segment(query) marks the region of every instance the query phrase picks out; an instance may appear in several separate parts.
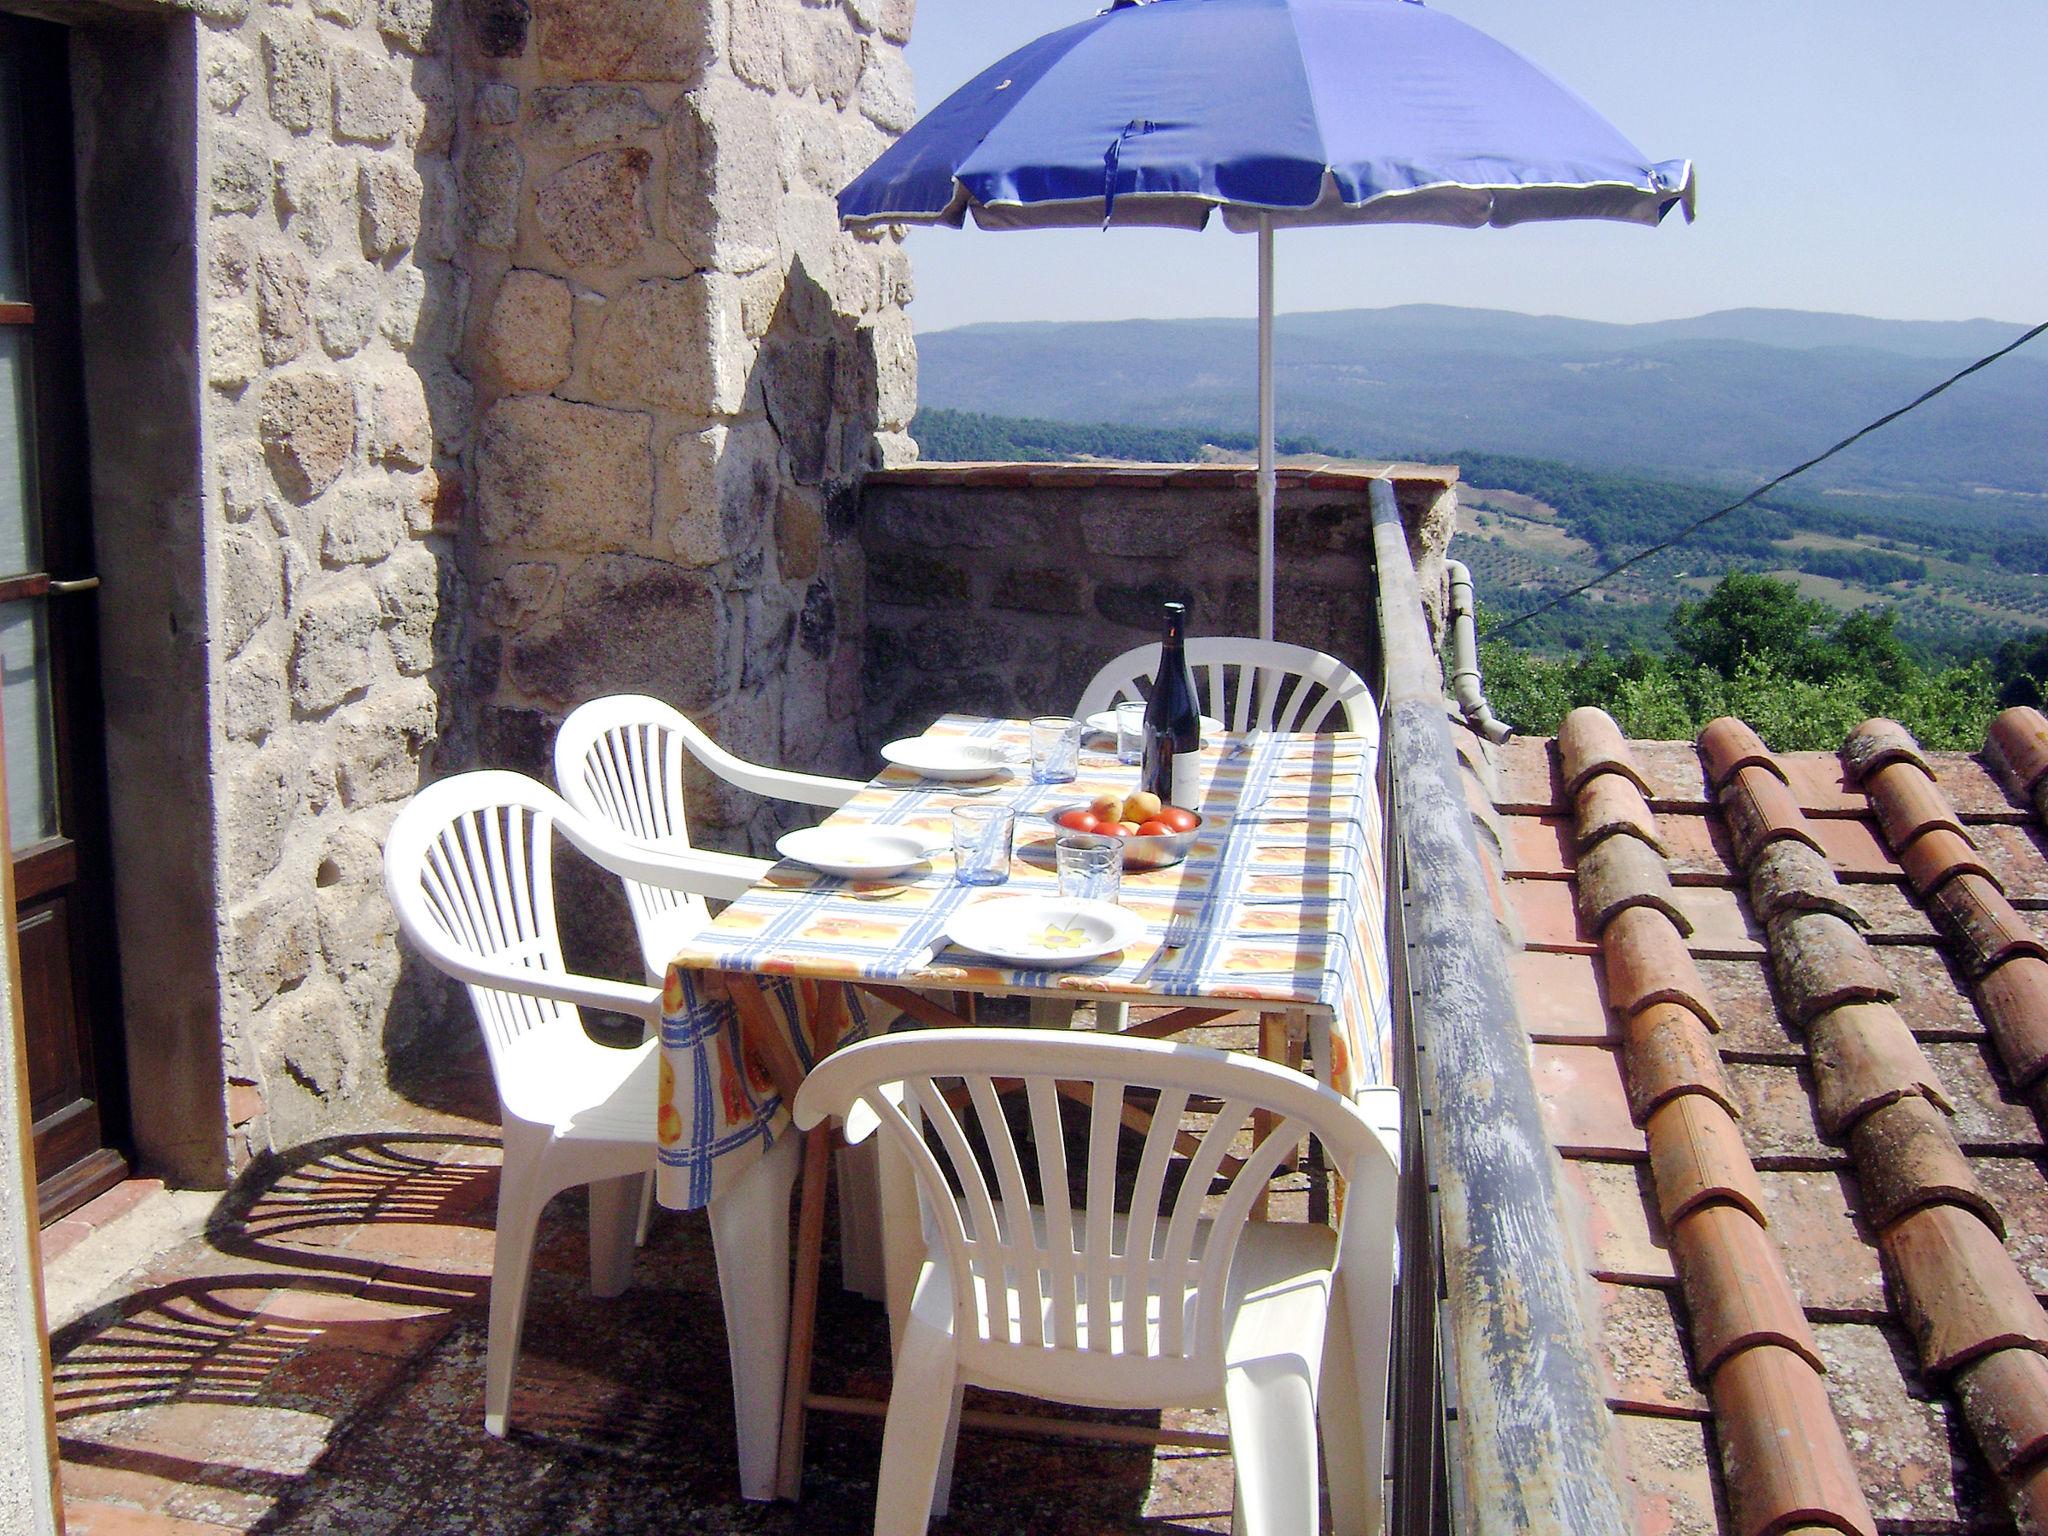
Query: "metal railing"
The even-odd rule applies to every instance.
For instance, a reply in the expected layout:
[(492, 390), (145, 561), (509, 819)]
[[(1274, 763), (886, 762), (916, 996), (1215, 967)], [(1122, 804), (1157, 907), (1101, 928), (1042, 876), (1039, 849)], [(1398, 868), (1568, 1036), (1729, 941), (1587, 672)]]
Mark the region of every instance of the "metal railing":
[(1580, 1305), (1580, 1278), (1560, 1221), (1552, 1151), (1541, 1118), (1506, 955), (1486, 888), (1450, 731), (1440, 665), (1431, 647), (1406, 535), (1391, 483), (1376, 480), (1370, 491), (1382, 654), (1382, 781), (1386, 805), (1390, 975), (1394, 990), (1397, 1080), (1404, 1077), (1404, 1190), (1392, 1453), (1393, 1531), (1402, 1536), (1527, 1536), (1624, 1536), (1630, 1527), (1609, 1452), (1609, 1413)]

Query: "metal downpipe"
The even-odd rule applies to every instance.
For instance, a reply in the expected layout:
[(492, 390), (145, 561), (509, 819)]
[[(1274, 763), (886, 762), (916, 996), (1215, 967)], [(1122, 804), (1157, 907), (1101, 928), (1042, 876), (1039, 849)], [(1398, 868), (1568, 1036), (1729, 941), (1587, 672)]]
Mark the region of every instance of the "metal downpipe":
[(1449, 679), (1453, 699), (1467, 722), (1493, 743), (1503, 742), (1513, 734), (1513, 728), (1496, 718), (1485, 696), (1478, 661), (1474, 587), (1469, 570), (1462, 562), (1446, 560), (1449, 581)]

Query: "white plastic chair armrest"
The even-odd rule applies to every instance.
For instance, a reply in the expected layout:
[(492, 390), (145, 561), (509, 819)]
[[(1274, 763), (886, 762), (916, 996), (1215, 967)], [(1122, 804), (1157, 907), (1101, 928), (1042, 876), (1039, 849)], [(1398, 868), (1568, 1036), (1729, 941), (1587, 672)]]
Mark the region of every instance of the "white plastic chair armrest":
[(584, 817), (572, 823), (565, 818), (558, 825), (565, 836), (596, 864), (621, 877), (654, 886), (725, 900), (736, 900), (759, 882), (773, 866), (770, 861), (690, 847), (661, 848), (633, 841)]
[(844, 805), (864, 786), (849, 779), (765, 767), (734, 756), (699, 731), (684, 732), (684, 739), (690, 750), (705, 766), (725, 780), (764, 797), (834, 809)]
[(436, 962), (459, 980), (491, 989), (641, 1017), (657, 1027), (661, 1017), (661, 988), (555, 970), (539, 970), (521, 966), (492, 964), (447, 948), (437, 946)]

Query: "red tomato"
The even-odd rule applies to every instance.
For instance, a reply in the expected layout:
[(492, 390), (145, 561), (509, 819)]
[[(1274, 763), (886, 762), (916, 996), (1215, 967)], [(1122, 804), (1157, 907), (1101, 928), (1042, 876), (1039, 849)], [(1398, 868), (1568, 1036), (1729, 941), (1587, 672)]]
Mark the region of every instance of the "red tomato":
[(1177, 832), (1193, 831), (1199, 824), (1199, 819), (1194, 813), (1177, 807), (1169, 806), (1163, 808), (1156, 819), (1167, 824), (1171, 829)]
[(1140, 836), (1149, 837), (1171, 835), (1175, 829), (1162, 817), (1153, 817), (1141, 823), (1138, 830)]
[(1062, 813), (1057, 818), (1058, 824), (1070, 830), (1083, 833), (1097, 833), (1103, 829), (1103, 822), (1087, 808), (1075, 808)]
[(1131, 837), (1141, 835), (1139, 824), (1129, 821), (1120, 821), (1115, 828), (1115, 834), (1124, 837)]

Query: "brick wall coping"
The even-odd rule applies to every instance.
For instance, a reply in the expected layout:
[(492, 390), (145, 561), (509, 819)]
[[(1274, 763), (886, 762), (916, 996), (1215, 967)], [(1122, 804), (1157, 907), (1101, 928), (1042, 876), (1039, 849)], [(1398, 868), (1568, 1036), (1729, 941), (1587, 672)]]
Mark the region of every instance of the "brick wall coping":
[[(924, 463), (873, 471), (864, 478), (867, 485), (990, 487), (1090, 487), (1119, 484), (1135, 489), (1256, 487), (1255, 465), (1203, 464), (1048, 463), (1000, 461), (995, 462)], [(1388, 462), (1324, 467), (1281, 466), (1276, 470), (1277, 487), (1284, 492), (1313, 486), (1354, 490), (1362, 496), (1373, 479), (1384, 477), (1399, 482), (1417, 482), (1447, 487), (1459, 482), (1457, 467)]]

